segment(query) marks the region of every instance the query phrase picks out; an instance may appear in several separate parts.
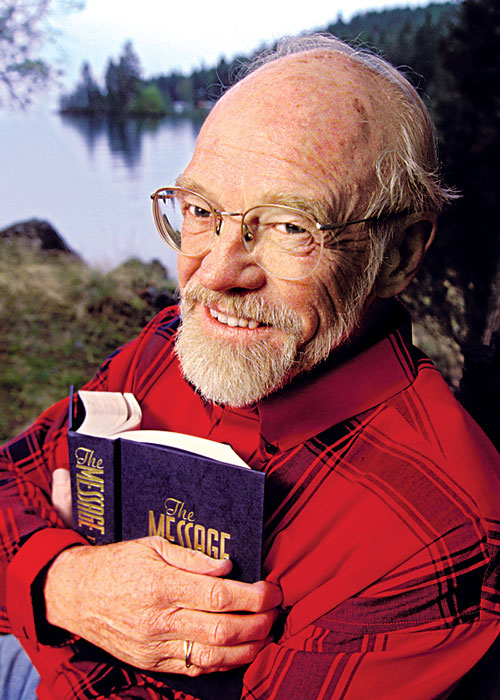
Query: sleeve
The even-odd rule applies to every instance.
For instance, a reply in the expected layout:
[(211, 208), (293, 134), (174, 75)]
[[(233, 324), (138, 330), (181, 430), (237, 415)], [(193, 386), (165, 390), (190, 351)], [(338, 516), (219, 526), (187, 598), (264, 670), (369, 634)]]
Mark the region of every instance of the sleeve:
[[(447, 697), (460, 680), (484, 655), (499, 635), (498, 595), (500, 555), (498, 521), (483, 531), (475, 518), (460, 524), (451, 512), (452, 498), (441, 514), (449, 528), (430, 531), (411, 552), (410, 529), (387, 512), (385, 517), (382, 509), (372, 510), (371, 526), (357, 538), (353, 526), (333, 537), (323, 530), (320, 544), (296, 562), (283, 567), (280, 578), (285, 598), (292, 596), (282, 637), (262, 650), (245, 674), (243, 700), (286, 700), (292, 696), (305, 700), (401, 700), (427, 700)], [(276, 554), (274, 562), (277, 566), (297, 542), (299, 534), (291, 524), (283, 534), (282, 554)], [(311, 579), (322, 563), (326, 574), (318, 587), (311, 586)], [(370, 512), (369, 500), (364, 499), (361, 511)], [(350, 555), (351, 542), (359, 541)]]
[(390, 634), (379, 633), (369, 640), (345, 636), (342, 646), (330, 639), (327, 620), (322, 619), (307, 628), (299, 638), (290, 640), (285, 644), (270, 644), (262, 651), (246, 673), (242, 700), (288, 700), (299, 696), (303, 700), (367, 700), (428, 700), (432, 698), (445, 698), (469, 668), (477, 663), (494, 641), (500, 630), (500, 623), (491, 621), (471, 623), (444, 630), (406, 631)]
[[(51, 503), (51, 474), (57, 467), (68, 467), (67, 428), (68, 402), (66, 398), (45, 411), (31, 427), (0, 449), (0, 633), (14, 633), (19, 639), (42, 677), (38, 693), (40, 698), (94, 698), (102, 690), (102, 697), (113, 697), (113, 688), (122, 689), (142, 685), (133, 672), (128, 672), (113, 664), (81, 651), (85, 644), (49, 626), (44, 620), (42, 585), (46, 568), (60, 552), (69, 547), (89, 545), (80, 535), (66, 526)], [(103, 363), (96, 375), (84, 388), (96, 391), (131, 391), (141, 354), (161, 327), (172, 323), (176, 311), (171, 309), (163, 312), (150, 322), (138, 338), (119, 349)], [(120, 692), (116, 697), (128, 697)], [(155, 697), (148, 692), (143, 697)], [(133, 697), (142, 697), (139, 691)]]
[[(0, 449), (0, 632), (10, 632), (12, 619), (18, 619), (19, 594), (10, 591), (10, 581), (18, 589), (28, 591), (40, 571), (61, 551), (69, 546), (86, 542), (78, 534), (67, 529), (51, 502), (51, 475), (56, 468), (62, 467), (69, 468), (67, 436), (68, 399), (64, 399), (45, 411), (31, 427)], [(82, 388), (95, 391), (133, 391), (138, 362), (153, 337), (160, 335), (159, 330), (175, 316), (174, 309), (167, 309), (152, 320), (135, 340), (122, 347), (106, 359), (92, 380)], [(6, 612), (9, 599), (17, 609)]]
[[(0, 561), (0, 595), (1, 631), (19, 634), (22, 629), (34, 631), (34, 623), (31, 602), (31, 588), (40, 571), (60, 552), (68, 546), (85, 543), (83, 539), (73, 531), (67, 529), (50, 502), (51, 473), (56, 465), (66, 466), (68, 462), (65, 430), (68, 400), (58, 403), (42, 415), (33, 426), (3, 448), (0, 454), (0, 536), (1, 540)], [(30, 620), (21, 620), (25, 615), (29, 615)]]

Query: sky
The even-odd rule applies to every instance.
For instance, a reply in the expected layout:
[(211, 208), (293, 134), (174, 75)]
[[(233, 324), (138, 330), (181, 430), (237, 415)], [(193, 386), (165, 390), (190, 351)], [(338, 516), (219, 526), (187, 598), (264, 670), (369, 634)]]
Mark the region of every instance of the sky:
[(143, 67), (143, 78), (178, 69), (187, 73), (203, 64), (210, 67), (223, 56), (230, 58), (239, 53), (248, 54), (265, 42), (269, 43), (281, 36), (324, 27), (341, 15), (345, 22), (358, 12), (405, 6), (426, 6), (430, 0), (254, 0), (247, 2), (231, 0), (86, 0), (85, 10), (56, 15), (54, 22), (60, 33), (57, 44), (66, 76), (64, 81), (67, 86), (73, 86), (78, 78), (82, 62), (88, 60), (97, 79), (102, 81), (108, 60), (119, 56), (126, 40), (131, 39)]

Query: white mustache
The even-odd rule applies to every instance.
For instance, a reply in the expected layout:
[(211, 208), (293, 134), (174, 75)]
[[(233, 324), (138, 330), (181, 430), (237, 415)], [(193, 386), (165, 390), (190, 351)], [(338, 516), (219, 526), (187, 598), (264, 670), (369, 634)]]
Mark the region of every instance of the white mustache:
[(301, 332), (301, 321), (297, 313), (283, 304), (277, 305), (271, 305), (259, 296), (250, 296), (251, 292), (241, 296), (219, 292), (212, 291), (196, 283), (188, 283), (182, 295), (181, 312), (183, 316), (191, 311), (196, 302), (205, 306), (214, 306), (231, 316), (242, 317), (249, 319), (253, 319), (258, 322), (275, 328), (295, 337), (299, 337)]

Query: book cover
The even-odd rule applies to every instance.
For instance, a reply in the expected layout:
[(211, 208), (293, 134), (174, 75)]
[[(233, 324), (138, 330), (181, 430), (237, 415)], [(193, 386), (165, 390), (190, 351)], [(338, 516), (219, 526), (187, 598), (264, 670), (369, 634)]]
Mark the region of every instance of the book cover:
[[(114, 415), (108, 419), (115, 432), (110, 436), (83, 433), (80, 424), (89, 426), (89, 410), (80, 399), (76, 413), (72, 412), (68, 434), (72, 496), (73, 527), (95, 545), (153, 535), (163, 537), (175, 544), (201, 551), (215, 558), (229, 558), (234, 565), (230, 577), (247, 582), (260, 580), (265, 474), (248, 468), (235, 454), (233, 464), (221, 460), (232, 458), (230, 446), (168, 432), (134, 430), (123, 433), (119, 431), (120, 423)], [(104, 409), (96, 423), (105, 434)], [(106, 403), (106, 392), (90, 392), (102, 395), (102, 401)], [(165, 444), (153, 444), (149, 441), (163, 439)], [(94, 425), (88, 432), (98, 432)]]

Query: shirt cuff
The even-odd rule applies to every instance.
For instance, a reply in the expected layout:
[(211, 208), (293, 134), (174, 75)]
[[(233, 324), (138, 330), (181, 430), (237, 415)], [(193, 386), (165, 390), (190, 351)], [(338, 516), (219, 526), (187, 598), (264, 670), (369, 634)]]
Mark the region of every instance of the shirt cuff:
[(40, 574), (63, 550), (76, 545), (88, 545), (87, 541), (73, 530), (57, 528), (43, 528), (32, 535), (13, 558), (8, 566), (6, 579), (7, 587), (6, 598), (7, 612), (11, 625), (12, 633), (22, 641), (25, 640), (38, 649), (38, 640), (37, 621), (40, 615), (40, 608), (44, 600), (35, 594), (35, 584)]

